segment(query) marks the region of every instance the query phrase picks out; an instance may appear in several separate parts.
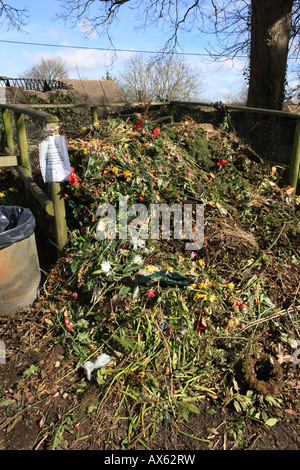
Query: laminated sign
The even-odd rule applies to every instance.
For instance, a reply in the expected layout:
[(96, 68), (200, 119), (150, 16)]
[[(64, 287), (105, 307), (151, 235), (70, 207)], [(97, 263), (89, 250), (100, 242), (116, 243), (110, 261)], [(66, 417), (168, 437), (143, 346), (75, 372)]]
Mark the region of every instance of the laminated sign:
[(40, 162), (41, 172), (45, 183), (46, 182), (60, 182), (68, 180), (68, 177), (71, 172), (71, 168), (69, 158), (65, 137), (60, 135), (53, 135), (55, 136), (50, 136), (40, 143), (39, 148)]

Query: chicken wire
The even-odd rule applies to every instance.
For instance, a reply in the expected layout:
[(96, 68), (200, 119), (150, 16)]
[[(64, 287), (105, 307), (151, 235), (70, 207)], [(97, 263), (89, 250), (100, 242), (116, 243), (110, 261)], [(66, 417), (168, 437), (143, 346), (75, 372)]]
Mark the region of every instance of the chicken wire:
[(291, 113), (291, 117), (265, 114), (258, 112), (241, 111), (229, 110), (224, 105), (198, 106), (185, 104), (175, 107), (174, 112), (175, 121), (179, 121), (184, 117), (189, 116), (199, 123), (210, 123), (218, 127), (222, 126), (225, 130), (236, 133), (237, 137), (247, 144), (265, 161), (269, 163), (275, 164), (289, 165), (292, 153), (296, 122), (296, 120)]

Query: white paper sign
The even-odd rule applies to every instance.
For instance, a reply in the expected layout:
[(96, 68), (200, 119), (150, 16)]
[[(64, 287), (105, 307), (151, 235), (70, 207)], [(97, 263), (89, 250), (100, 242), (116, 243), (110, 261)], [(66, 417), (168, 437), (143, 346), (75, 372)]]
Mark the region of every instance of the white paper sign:
[(71, 172), (71, 168), (65, 137), (60, 135), (55, 135), (47, 137), (44, 141), (39, 144), (39, 151), (41, 172), (44, 180), (44, 182), (58, 182), (67, 181), (68, 177)]

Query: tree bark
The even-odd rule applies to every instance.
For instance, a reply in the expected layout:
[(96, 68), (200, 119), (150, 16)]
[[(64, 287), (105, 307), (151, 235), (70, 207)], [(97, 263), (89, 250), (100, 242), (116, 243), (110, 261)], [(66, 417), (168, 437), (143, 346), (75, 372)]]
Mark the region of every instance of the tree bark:
[(252, 10), (251, 19), (251, 38), (250, 61), (250, 74), (247, 106), (281, 110), (284, 99), (284, 92), (286, 77), (287, 59), (291, 25), (292, 9), (294, 0), (252, 0), (251, 5)]

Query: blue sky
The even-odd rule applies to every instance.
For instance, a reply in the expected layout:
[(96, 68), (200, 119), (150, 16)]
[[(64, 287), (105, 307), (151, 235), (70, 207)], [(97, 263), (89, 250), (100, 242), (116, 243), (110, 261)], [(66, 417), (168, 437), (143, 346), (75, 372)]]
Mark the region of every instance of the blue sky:
[[(50, 47), (38, 45), (0, 43), (0, 75), (14, 78), (24, 76), (24, 71), (41, 60), (39, 59), (60, 55), (65, 62), (69, 70), (69, 78), (101, 79), (106, 76), (107, 69), (113, 77), (118, 74), (125, 62), (135, 54), (134, 50), (146, 50), (155, 52), (163, 45), (168, 38), (168, 32), (160, 29), (148, 28), (144, 31), (137, 32), (134, 27), (135, 23), (134, 13), (125, 6), (121, 8), (121, 15), (118, 23), (114, 25), (111, 31), (111, 36), (115, 47), (125, 51), (114, 53), (107, 51), (100, 51), (92, 48), (107, 48), (111, 47), (107, 37), (97, 32), (93, 33), (89, 39), (84, 38), (82, 23), (74, 27), (54, 18), (59, 8), (57, 0), (40, 1), (36, 0), (11, 0), (10, 4), (18, 8), (27, 7), (30, 16), (28, 24), (24, 28), (25, 34), (11, 30), (7, 31), (5, 25), (0, 28), (0, 40), (59, 45), (56, 47)], [(222, 63), (211, 63), (205, 57), (191, 56), (185, 56), (186, 61), (198, 70), (202, 91), (201, 100), (206, 101), (225, 101), (230, 96), (235, 96), (246, 85), (243, 76), (243, 71), (246, 65), (245, 59), (237, 58)], [(192, 32), (183, 34), (179, 39), (184, 53), (206, 53), (206, 48), (211, 37), (201, 35), (195, 28)], [(71, 45), (89, 49), (76, 49), (60, 47)], [(151, 56), (145, 53), (145, 57)]]

